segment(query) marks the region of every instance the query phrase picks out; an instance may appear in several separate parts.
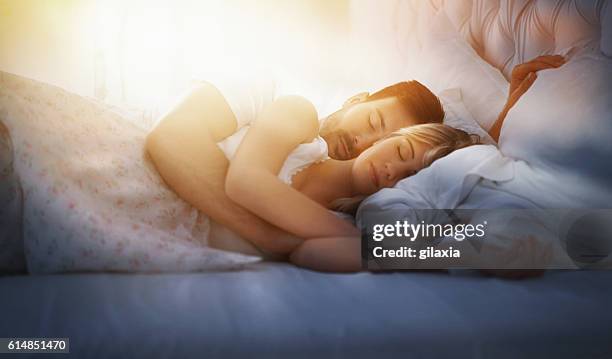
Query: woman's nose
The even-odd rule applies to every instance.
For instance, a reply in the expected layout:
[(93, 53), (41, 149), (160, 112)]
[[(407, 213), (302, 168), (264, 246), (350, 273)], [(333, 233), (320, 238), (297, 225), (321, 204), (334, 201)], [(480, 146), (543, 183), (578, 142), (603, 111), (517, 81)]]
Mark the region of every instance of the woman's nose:
[(392, 163), (388, 162), (385, 165), (386, 176), (388, 181), (394, 181), (396, 177), (397, 173), (395, 168)]

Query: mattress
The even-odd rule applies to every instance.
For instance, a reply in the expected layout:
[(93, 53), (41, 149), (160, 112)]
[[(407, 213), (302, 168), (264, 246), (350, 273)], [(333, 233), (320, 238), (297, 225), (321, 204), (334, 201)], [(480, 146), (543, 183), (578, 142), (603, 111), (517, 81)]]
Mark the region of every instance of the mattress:
[(326, 274), (300, 269), (286, 264), (262, 263), (243, 271), (182, 274), (89, 274), (0, 277), (1, 337), (70, 337), (70, 356), (79, 358), (120, 357), (140, 358), (217, 357), (377, 357), (402, 357), (541, 358), (612, 357), (612, 312), (608, 309), (612, 299), (612, 272), (556, 271), (534, 279), (512, 281), (480, 276), (473, 272), (442, 273), (424, 272)]

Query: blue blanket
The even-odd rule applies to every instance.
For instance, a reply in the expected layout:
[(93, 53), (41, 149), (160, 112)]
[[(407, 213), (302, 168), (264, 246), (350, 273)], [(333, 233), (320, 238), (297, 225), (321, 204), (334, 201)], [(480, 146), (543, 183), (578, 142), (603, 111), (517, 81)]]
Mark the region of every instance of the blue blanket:
[(323, 357), (382, 358), (386, 357), (469, 358), (541, 358), (612, 357), (612, 272), (550, 272), (539, 278), (517, 281), (483, 277), (472, 272), (455, 274), (402, 272), (396, 273), (322, 274), (282, 264), (261, 263), (245, 271), (208, 273), (147, 275), (129, 274), (92, 274), (0, 277), (0, 337), (70, 337), (71, 356), (80, 358), (115, 357), (143, 358), (216, 357)]

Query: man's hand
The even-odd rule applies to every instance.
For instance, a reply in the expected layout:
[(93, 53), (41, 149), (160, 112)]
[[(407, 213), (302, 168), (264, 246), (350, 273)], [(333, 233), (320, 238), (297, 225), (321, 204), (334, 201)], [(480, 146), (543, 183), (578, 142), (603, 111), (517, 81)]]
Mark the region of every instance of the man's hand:
[(212, 84), (200, 83), (195, 87), (167, 114), (163, 116), (159, 123), (147, 138), (146, 149), (159, 173), (168, 186), (184, 200), (236, 234), (247, 240), (268, 255), (287, 255), (301, 244), (303, 240), (265, 221), (237, 204), (228, 197), (224, 188), (229, 161), (216, 143), (236, 132), (236, 121), (232, 111), (220, 92)]

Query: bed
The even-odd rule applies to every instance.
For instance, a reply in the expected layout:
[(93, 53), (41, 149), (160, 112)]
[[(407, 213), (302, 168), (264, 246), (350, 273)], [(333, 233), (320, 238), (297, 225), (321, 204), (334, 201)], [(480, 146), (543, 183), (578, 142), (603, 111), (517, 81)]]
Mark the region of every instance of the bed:
[[(47, 202), (56, 191), (66, 194), (65, 187), (79, 188), (78, 180), (96, 182), (91, 171), (73, 171), (83, 158), (70, 163), (58, 162), (61, 173), (82, 175), (71, 183), (59, 182), (40, 190), (28, 180), (52, 175), (39, 167), (31, 154), (36, 145), (27, 141), (26, 132), (47, 130), (35, 126), (19, 131), (15, 118), (35, 118), (43, 114), (37, 108), (58, 108), (76, 97), (36, 82), (0, 72), (4, 93), (0, 86), (0, 117), (11, 131), (1, 130), (0, 149), (15, 148), (2, 154), (2, 210), (0, 300), (0, 337), (70, 337), (70, 355), (79, 358), (109, 357), (160, 358), (189, 357), (389, 357), (544, 358), (612, 358), (612, 316), (610, 312), (612, 271), (549, 271), (540, 277), (518, 281), (486, 277), (476, 271), (322, 274), (279, 263), (261, 263), (250, 257), (202, 250), (199, 241), (208, 224), (167, 191), (130, 193), (170, 202), (167, 212), (155, 213), (163, 227), (127, 221), (110, 225), (107, 217), (88, 212), (68, 217), (78, 223), (99, 223), (100, 227), (88, 227), (94, 232), (107, 231), (98, 237), (96, 250), (115, 260), (106, 262), (75, 245), (66, 257), (51, 255), (58, 249), (45, 243), (45, 233), (64, 246), (73, 243), (75, 235), (51, 227), (36, 205), (75, 207), (69, 196)], [(491, 126), (491, 115), (503, 104), (509, 73), (514, 65), (538, 55), (580, 46), (593, 46), (605, 56), (610, 57), (610, 1), (402, 1), (383, 2), (351, 1), (350, 13), (356, 52), (381, 55), (359, 57), (377, 65), (355, 85), (373, 87), (401, 77), (419, 77), (438, 93), (460, 87), (461, 96), (448, 96), (444, 103), (455, 112), (468, 113), (483, 130)], [(129, 214), (131, 208), (144, 204), (113, 186), (98, 186), (106, 205)], [(592, 167), (582, 168), (601, 185), (596, 200), (607, 202), (610, 188), (609, 175), (597, 162), (609, 161), (605, 151)], [(94, 102), (82, 102), (70, 116), (102, 116), (114, 124), (118, 115)], [(460, 47), (460, 39), (473, 49), (462, 53), (475, 61), (456, 66), (444, 52)], [(441, 10), (455, 34), (427, 31), (428, 23), (440, 21)], [(477, 87), (460, 86), (470, 71), (482, 71)], [(46, 226), (42, 234), (28, 230), (22, 214)], [(169, 230), (166, 213), (181, 213), (185, 221)], [(457, 76), (433, 77), (439, 67), (452, 66)], [(414, 60), (427, 53), (441, 60), (422, 66)], [(521, 147), (510, 138), (506, 150), (519, 158), (526, 154), (512, 150)], [(136, 146), (119, 141), (104, 144), (137, 152)], [(386, 194), (366, 202), (366, 206), (385, 206)], [(134, 165), (105, 158), (101, 161), (119, 169)], [(146, 244), (116, 234), (126, 228)], [(155, 184), (157, 180), (142, 167), (142, 181)], [(142, 130), (130, 128), (133, 138), (142, 140)], [(28, 87), (28, 96), (10, 97)], [(165, 253), (160, 261), (150, 258), (152, 253)], [(608, 135), (606, 123), (596, 135)], [(445, 50), (432, 44), (449, 43)], [(391, 195), (395, 202), (405, 194)], [(17, 154), (11, 158), (3, 155), (10, 152)], [(116, 131), (113, 124), (104, 131)], [(76, 137), (62, 140), (80, 142)], [(569, 163), (554, 163), (561, 168)]]
[(54, 276), (5, 277), (0, 280), (2, 319), (0, 337), (70, 337), (71, 356), (80, 358), (103, 357), (159, 358), (200, 357), (225, 357), (306, 358), (319, 357), (390, 358), (394, 357), (461, 358), (608, 358), (612, 352), (611, 332), (612, 314), (608, 309), (612, 291), (609, 285), (611, 272), (552, 272), (534, 280), (516, 281), (488, 278), (469, 272), (452, 275), (431, 273), (404, 273), (335, 275), (311, 272), (283, 264), (260, 264), (246, 270), (233, 272), (153, 275), (117, 274), (81, 274)]

